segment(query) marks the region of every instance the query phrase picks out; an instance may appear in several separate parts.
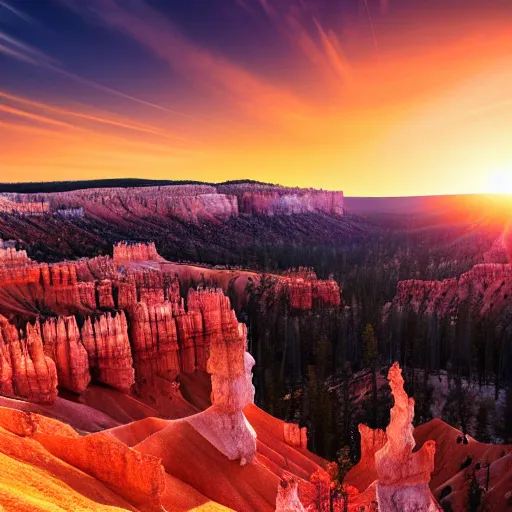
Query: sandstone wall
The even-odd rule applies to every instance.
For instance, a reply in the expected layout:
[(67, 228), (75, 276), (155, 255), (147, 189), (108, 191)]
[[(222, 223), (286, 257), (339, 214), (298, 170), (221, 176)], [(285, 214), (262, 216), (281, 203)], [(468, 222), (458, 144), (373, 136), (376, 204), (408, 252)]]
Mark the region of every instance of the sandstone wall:
[(288, 271), (283, 276), (277, 276), (276, 293), (284, 293), (288, 300), (291, 308), (308, 311), (317, 307), (338, 307), (341, 303), (341, 292), (338, 283), (331, 279), (327, 280), (319, 280), (314, 272), (310, 269), (304, 269), (301, 268), (297, 271)]
[(334, 192), (321, 190), (293, 188), (265, 185), (239, 184), (235, 185), (222, 185), (217, 188), (223, 193), (237, 195), (240, 213), (260, 215), (287, 215), (307, 213), (321, 213), (337, 215), (344, 215), (344, 201), (343, 192), (339, 191)]
[(453, 278), (442, 281), (430, 281), (412, 280), (399, 282), (396, 295), (390, 306), (398, 311), (403, 311), (406, 307), (415, 311), (430, 314), (434, 312), (441, 316), (456, 313), (458, 307), (463, 303), (467, 303), (471, 311), (477, 314), (484, 314), (492, 308), (496, 311), (501, 308), (506, 306), (512, 291), (512, 264), (480, 264), (463, 274), (459, 279)]
[(328, 191), (264, 185), (245, 184), (231, 185), (227, 184), (215, 187), (207, 185), (192, 185), (149, 187), (89, 189), (55, 193), (13, 194), (6, 196), (0, 196), (0, 211), (33, 214), (52, 212), (64, 217), (78, 219), (87, 216), (109, 220), (122, 221), (129, 217), (143, 218), (169, 216), (195, 223), (204, 220), (224, 221), (240, 213), (271, 216), (276, 215), (289, 215), (307, 213), (320, 213), (336, 215), (344, 215), (344, 200), (342, 191)]

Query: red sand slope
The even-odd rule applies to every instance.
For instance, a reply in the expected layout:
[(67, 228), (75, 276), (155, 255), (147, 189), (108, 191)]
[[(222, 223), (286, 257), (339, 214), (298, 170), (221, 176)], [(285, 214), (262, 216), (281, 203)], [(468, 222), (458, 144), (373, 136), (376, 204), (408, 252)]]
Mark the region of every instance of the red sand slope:
[[(468, 444), (457, 443), (457, 439), (461, 437), (461, 432), (438, 419), (435, 419), (416, 428), (414, 433), (417, 444), (422, 445), (428, 438), (436, 441), (435, 467), (430, 486), (435, 497), (439, 500), (440, 494), (449, 485), (453, 491), (440, 502), (450, 502), (454, 510), (467, 510), (467, 494), (471, 476), (475, 470), (480, 485), (485, 488), (487, 475), (486, 463), (490, 463), (490, 480), (489, 489), (485, 496), (485, 502), (490, 510), (506, 510), (506, 503), (505, 494), (512, 490), (512, 445), (494, 445), (481, 443), (467, 435)], [(472, 460), (468, 465), (468, 456)], [(466, 461), (467, 467), (462, 467)]]

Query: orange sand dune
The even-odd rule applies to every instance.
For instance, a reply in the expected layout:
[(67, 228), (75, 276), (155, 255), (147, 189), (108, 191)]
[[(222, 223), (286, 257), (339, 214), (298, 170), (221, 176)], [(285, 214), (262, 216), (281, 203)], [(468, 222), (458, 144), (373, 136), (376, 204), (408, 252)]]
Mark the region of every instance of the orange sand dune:
[(90, 386), (80, 397), (81, 402), (112, 417), (119, 423), (127, 423), (152, 416), (160, 416), (159, 412), (155, 409), (143, 403), (132, 396), (111, 388), (96, 386)]
[(111, 491), (101, 482), (53, 456), (35, 440), (18, 436), (0, 428), (0, 505), (7, 511), (33, 512), (38, 511), (57, 511), (110, 512), (136, 509), (120, 496)]
[[(6, 408), (0, 408), (0, 509), (11, 511), (73, 511), (90, 512), (137, 510), (144, 512), (159, 510), (162, 504), (168, 512), (183, 512), (194, 510), (207, 512), (231, 510), (210, 500), (188, 484), (169, 474), (165, 474), (159, 460), (131, 449), (105, 433), (94, 434), (81, 437), (68, 425), (42, 416)], [(150, 419), (159, 422), (164, 420)]]
[(307, 481), (313, 472), (326, 466), (326, 461), (303, 449), (289, 446), (284, 439), (284, 422), (269, 415), (254, 405), (244, 408), (244, 413), (258, 434), (258, 454), (256, 462), (241, 467), (238, 461), (230, 461), (199, 434), (196, 430), (183, 420), (171, 421), (155, 418), (148, 418), (105, 431), (105, 433), (119, 440), (138, 451), (161, 458), (167, 474), (192, 486), (203, 495), (236, 510), (274, 511), (279, 480), (287, 471)]
[(274, 511), (278, 485), (280, 478), (271, 472), (258, 461), (241, 467), (239, 461), (230, 461), (184, 420), (170, 421), (168, 426), (152, 435), (133, 448), (144, 454), (160, 457), (167, 473), (192, 486), (202, 494), (213, 500), (236, 510)]
[(84, 404), (78, 403), (58, 397), (54, 404), (49, 405), (45, 404), (36, 404), (20, 400), (0, 396), (0, 406), (27, 412), (32, 412), (56, 419), (67, 423), (77, 430), (85, 432), (94, 432), (115, 427), (121, 423), (110, 416), (94, 408)]

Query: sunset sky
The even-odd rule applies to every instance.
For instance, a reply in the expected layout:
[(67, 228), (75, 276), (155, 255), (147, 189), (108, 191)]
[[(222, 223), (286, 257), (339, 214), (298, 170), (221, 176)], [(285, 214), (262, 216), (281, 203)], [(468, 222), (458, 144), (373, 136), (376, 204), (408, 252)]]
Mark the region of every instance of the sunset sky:
[(127, 177), (215, 181), (246, 178), (288, 185), (344, 190), (346, 195), (391, 196), (512, 191), (512, 0), (146, 0), (0, 0), (0, 181), (40, 181)]

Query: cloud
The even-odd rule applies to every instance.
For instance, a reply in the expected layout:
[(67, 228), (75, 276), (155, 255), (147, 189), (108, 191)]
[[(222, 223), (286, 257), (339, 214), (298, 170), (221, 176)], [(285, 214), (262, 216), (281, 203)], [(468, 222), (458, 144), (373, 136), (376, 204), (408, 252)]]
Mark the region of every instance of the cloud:
[(284, 35), (291, 44), (295, 48), (322, 74), (322, 78), (327, 85), (335, 79), (338, 86), (350, 80), (352, 76), (352, 67), (344, 52), (338, 39), (333, 30), (325, 28), (319, 20), (316, 3), (305, 0), (287, 0), (279, 2), (272, 2), (268, 0), (258, 0), (259, 5), (280, 33)]
[(0, 7), (2, 7), (14, 14), (21, 19), (26, 22), (32, 25), (36, 26), (40, 26), (40, 24), (33, 18), (22, 11), (18, 9), (15, 8), (8, 3), (4, 0), (0, 0)]
[(57, 60), (45, 53), (9, 35), (0, 30), (0, 52), (21, 61), (53, 72), (79, 83), (108, 94), (123, 98), (166, 113), (177, 115), (187, 118), (192, 118), (185, 113), (130, 95), (118, 90), (111, 88), (68, 71)]
[(37, 49), (11, 36), (0, 30), (0, 51), (1, 51), (14, 57), (29, 63), (40, 66), (47, 66), (51, 67), (59, 65), (58, 61)]
[(4, 92), (0, 90), (0, 97), (10, 101), (63, 116), (70, 117), (93, 122), (150, 134), (157, 135), (167, 138), (177, 138), (181, 140), (186, 140), (177, 136), (173, 136), (167, 131), (160, 130), (151, 126), (134, 123), (128, 120), (119, 120), (112, 118), (96, 116), (79, 112), (64, 109), (43, 103), (31, 100)]
[(144, 2), (138, 2), (107, 0), (101, 0), (94, 2), (68, 2), (64, 4), (83, 15), (100, 21), (108, 26), (128, 35), (159, 58), (166, 62), (197, 87), (221, 99), (228, 101), (238, 109), (256, 118), (269, 123), (291, 126), (300, 118), (311, 114), (309, 106), (286, 88), (273, 85), (244, 68), (234, 64), (223, 57), (196, 45), (183, 36), (173, 23)]
[(48, 117), (35, 114), (28, 112), (6, 105), (0, 105), (0, 111), (12, 115), (17, 116), (39, 122), (47, 124), (59, 126), (69, 128), (74, 128), (76, 127), (68, 123), (56, 120)]

